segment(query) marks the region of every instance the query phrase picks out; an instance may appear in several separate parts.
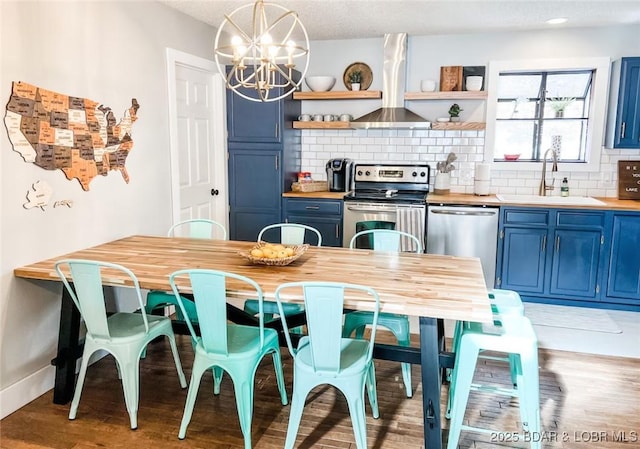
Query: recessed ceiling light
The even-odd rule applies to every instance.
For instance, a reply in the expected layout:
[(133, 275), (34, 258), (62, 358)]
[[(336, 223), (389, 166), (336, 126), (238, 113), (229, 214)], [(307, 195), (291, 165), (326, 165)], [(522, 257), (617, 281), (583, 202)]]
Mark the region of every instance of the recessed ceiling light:
[(569, 20), (566, 18), (554, 18), (546, 21), (547, 24), (554, 25), (561, 24), (566, 22)]

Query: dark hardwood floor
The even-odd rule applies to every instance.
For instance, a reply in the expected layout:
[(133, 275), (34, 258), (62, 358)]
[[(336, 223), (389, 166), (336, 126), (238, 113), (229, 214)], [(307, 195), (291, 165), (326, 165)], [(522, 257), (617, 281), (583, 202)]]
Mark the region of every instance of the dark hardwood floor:
[[(237, 416), (232, 384), (228, 375), (223, 382), (221, 395), (214, 397), (210, 373), (203, 380), (185, 441), (177, 439), (186, 393), (179, 386), (167, 342), (151, 344), (146, 359), (141, 362), (141, 389), (137, 431), (130, 430), (121, 387), (113, 359), (107, 357), (90, 366), (76, 420), (68, 421), (69, 405), (53, 405), (51, 391), (0, 421), (0, 448), (5, 449), (69, 449), (118, 448), (145, 449), (150, 448), (173, 449), (197, 448), (218, 449), (244, 448)], [(598, 448), (625, 449), (640, 448), (640, 360), (540, 349), (540, 383), (543, 448), (594, 449)], [(367, 404), (368, 445), (371, 449), (422, 448), (422, 405), (418, 366), (413, 369), (414, 398), (405, 398), (399, 363), (375, 361), (381, 417), (377, 420), (372, 418)], [(330, 387), (319, 387), (309, 396), (298, 436), (296, 448), (335, 449), (356, 449), (345, 399)], [(471, 424), (500, 429), (495, 435), (463, 432), (460, 448), (528, 448), (529, 444), (519, 430), (517, 399), (472, 392), (466, 418)], [(283, 448), (290, 407), (280, 405), (271, 359), (267, 358), (257, 372), (252, 435), (254, 449)], [(481, 360), (475, 379), (503, 385), (509, 385), (509, 372), (501, 362)], [(185, 373), (189, 378), (192, 356), (189, 338), (177, 336)], [(292, 366), (287, 349), (282, 350), (289, 396), (291, 394)], [(380, 331), (382, 342), (390, 337)]]

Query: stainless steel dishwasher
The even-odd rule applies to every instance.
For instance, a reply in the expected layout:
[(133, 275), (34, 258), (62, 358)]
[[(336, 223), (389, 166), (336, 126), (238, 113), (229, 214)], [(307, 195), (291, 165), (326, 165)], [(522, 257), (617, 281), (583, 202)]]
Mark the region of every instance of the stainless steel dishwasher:
[(498, 232), (499, 208), (475, 206), (441, 206), (428, 205), (427, 210), (427, 253), (480, 258), (488, 290), (493, 289), (495, 280), (496, 255)]

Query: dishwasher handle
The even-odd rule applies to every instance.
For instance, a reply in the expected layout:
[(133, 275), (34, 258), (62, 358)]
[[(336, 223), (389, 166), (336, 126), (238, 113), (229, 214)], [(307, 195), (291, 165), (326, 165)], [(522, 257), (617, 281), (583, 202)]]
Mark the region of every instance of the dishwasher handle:
[(471, 216), (494, 216), (498, 213), (495, 211), (463, 211), (452, 209), (431, 209), (429, 213), (447, 215)]

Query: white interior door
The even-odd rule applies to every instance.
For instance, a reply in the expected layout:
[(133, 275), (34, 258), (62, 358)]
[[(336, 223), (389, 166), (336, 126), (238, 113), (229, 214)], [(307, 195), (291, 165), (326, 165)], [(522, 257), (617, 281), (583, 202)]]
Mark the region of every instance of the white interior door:
[(167, 52), (171, 138), (172, 208), (174, 222), (192, 218), (208, 218), (220, 222), (228, 229), (228, 205), (226, 147), (226, 115), (224, 81), (218, 73), (214, 62), (168, 48)]

